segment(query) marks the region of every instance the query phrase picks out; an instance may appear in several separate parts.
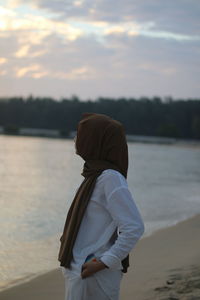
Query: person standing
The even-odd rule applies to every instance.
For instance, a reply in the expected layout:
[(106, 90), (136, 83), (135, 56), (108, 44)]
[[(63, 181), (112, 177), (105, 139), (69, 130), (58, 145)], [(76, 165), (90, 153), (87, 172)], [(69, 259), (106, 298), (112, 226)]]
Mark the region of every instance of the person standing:
[(94, 113), (84, 113), (81, 120), (78, 124), (75, 142), (76, 153), (84, 160), (83, 170), (81, 174), (84, 178), (76, 193), (68, 212), (60, 242), (61, 242), (58, 258), (65, 280), (65, 300), (119, 300), (120, 292), (120, 285), (124, 273), (127, 273), (129, 265), (129, 254), (143, 234), (145, 229), (143, 220), (127, 184), (128, 160), (128, 149), (124, 127), (119, 121), (113, 119), (107, 115)]

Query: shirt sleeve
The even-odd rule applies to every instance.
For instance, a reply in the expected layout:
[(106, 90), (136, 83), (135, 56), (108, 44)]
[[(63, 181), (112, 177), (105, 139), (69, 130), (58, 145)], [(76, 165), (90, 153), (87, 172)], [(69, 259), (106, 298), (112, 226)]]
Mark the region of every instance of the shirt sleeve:
[(116, 222), (116, 226), (118, 227), (118, 236), (111, 248), (105, 252), (103, 254), (100, 258), (101, 261), (111, 269), (123, 269), (121, 261), (126, 257), (135, 246), (137, 242), (143, 234), (145, 229), (143, 221), (139, 211), (135, 203), (132, 195), (129, 190), (125, 179), (119, 178), (120, 175), (116, 174), (115, 175), (116, 178), (110, 178), (110, 180), (107, 179), (104, 186), (104, 190), (106, 201), (106, 208), (111, 215), (112, 219)]

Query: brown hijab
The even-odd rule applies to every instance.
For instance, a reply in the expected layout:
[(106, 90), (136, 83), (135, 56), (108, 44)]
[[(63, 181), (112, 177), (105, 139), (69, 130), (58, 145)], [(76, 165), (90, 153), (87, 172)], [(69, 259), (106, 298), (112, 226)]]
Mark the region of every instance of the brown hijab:
[[(85, 162), (81, 175), (83, 175), (84, 179), (77, 191), (73, 201), (68, 212), (62, 235), (60, 239), (61, 243), (58, 258), (60, 265), (70, 269), (70, 264), (73, 257), (73, 248), (80, 225), (95, 185), (97, 177), (106, 169), (113, 169), (119, 171), (127, 179), (128, 163), (128, 149), (124, 129), (121, 123), (103, 114), (89, 113), (84, 113), (82, 118), (78, 125), (76, 141), (76, 153), (82, 157)], [(122, 260), (123, 269), (122, 272), (126, 273), (129, 266), (129, 255)], [(115, 234), (117, 238), (117, 228)]]

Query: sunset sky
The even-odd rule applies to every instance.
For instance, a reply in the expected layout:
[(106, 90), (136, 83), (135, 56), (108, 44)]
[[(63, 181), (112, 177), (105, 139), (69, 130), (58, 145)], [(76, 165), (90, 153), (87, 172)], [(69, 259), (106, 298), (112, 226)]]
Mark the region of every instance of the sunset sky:
[(114, 97), (171, 96), (175, 98), (200, 97), (200, 1), (196, 0), (96, 0), (4, 0), (0, 1), (0, 96), (27, 96), (31, 94), (35, 96), (50, 96), (58, 99), (75, 95), (84, 100), (89, 98), (94, 99), (100, 96)]

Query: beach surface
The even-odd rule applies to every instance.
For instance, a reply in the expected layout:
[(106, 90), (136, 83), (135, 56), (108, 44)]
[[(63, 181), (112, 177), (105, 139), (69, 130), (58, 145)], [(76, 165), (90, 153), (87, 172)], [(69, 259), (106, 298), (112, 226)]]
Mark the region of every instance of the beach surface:
[[(124, 273), (121, 285), (120, 299), (127, 300), (192, 300), (196, 300), (200, 299), (200, 214), (181, 222), (174, 226), (159, 230), (154, 233), (150, 236), (141, 239), (130, 254), (130, 266), (127, 273)], [(64, 278), (59, 268), (37, 277), (27, 282), (12, 287), (5, 290), (0, 293), (0, 300), (53, 300), (64, 300)]]

